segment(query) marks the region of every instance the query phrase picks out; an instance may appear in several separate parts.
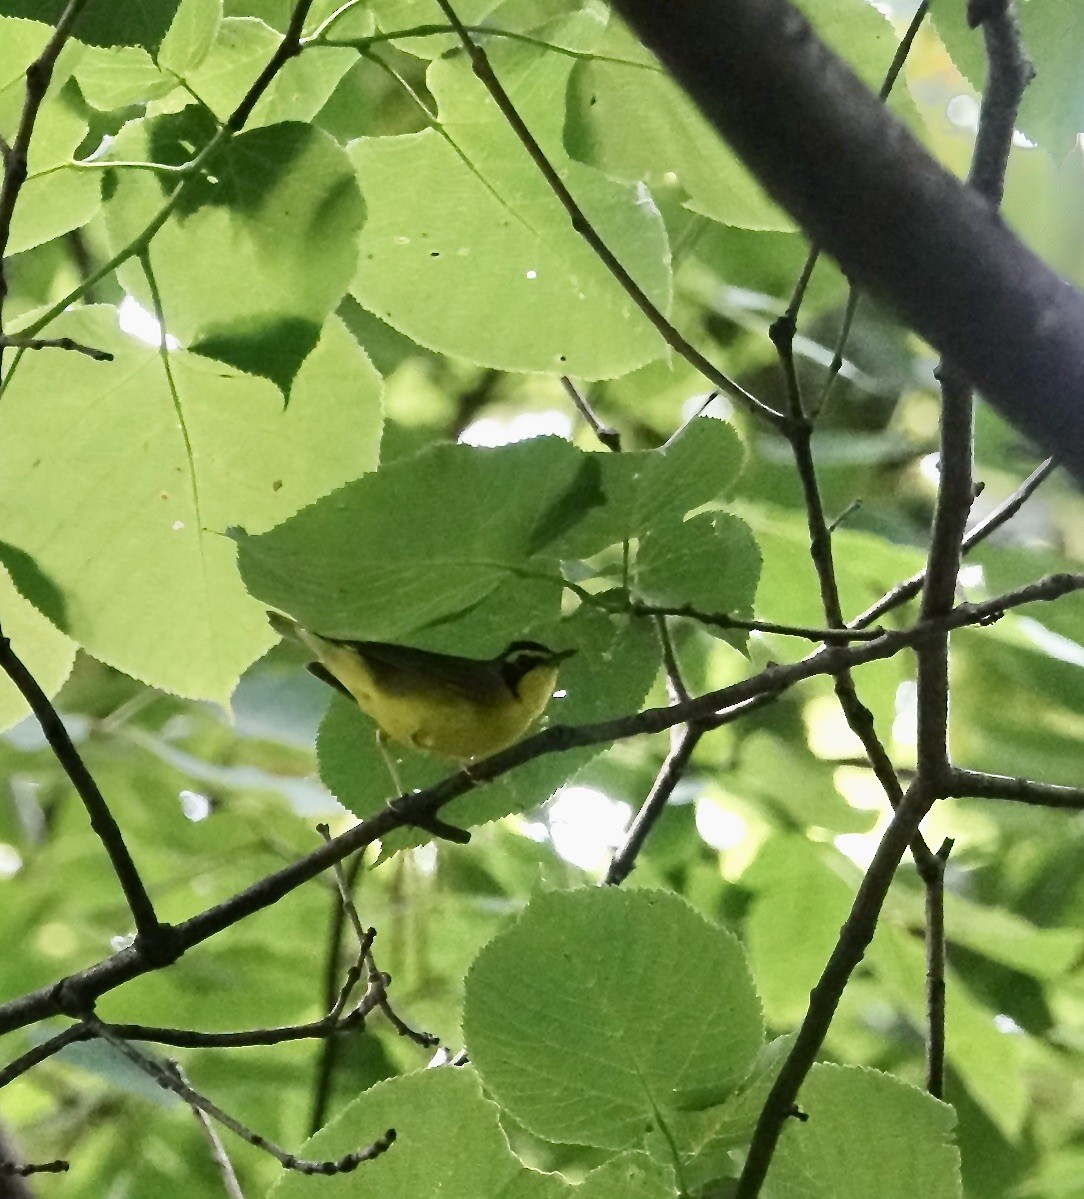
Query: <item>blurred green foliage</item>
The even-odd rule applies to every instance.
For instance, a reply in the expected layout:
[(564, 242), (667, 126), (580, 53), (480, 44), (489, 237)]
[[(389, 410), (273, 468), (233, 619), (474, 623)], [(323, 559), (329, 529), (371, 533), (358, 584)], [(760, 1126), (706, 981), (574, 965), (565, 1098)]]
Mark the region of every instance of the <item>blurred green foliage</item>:
[[(654, 625), (623, 610), (622, 596), (815, 627), (824, 621), (789, 447), (672, 355), (583, 243), (425, 0), (313, 5), (305, 31), (322, 30), (275, 78), (236, 138), (221, 129), (278, 45), (292, 6), (199, 0), (149, 5), (142, 25), (93, 0), (97, 21), (64, 49), (38, 119), (6, 264), (5, 331), (65, 335), (115, 353), (111, 365), (56, 351), (6, 352), (0, 419), (0, 612), (4, 630), (50, 696), (111, 806), (163, 919), (182, 921), (318, 846), (317, 822), (339, 830), (389, 797), (367, 722), (309, 676), (265, 624), (267, 603), (332, 632), (487, 656), (520, 634), (576, 647), (550, 718), (577, 724), (666, 702)], [(443, 1195), (582, 1193), (583, 1197), (673, 1195), (675, 1171), (694, 1193), (724, 1193), (782, 1046), (799, 1019), (886, 818), (886, 803), (821, 679), (704, 737), (623, 894), (588, 894), (668, 751), (662, 735), (541, 760), (466, 799), (451, 815), (475, 827), (469, 846), (396, 841), (360, 876), (356, 901), (397, 1012), (453, 1050), (476, 1037), (479, 1073), (419, 1070), (430, 1056), (375, 1013), (360, 1033), (338, 1039), (323, 1118), (339, 1117), (304, 1153), (347, 1153), (396, 1123), (402, 1143), (379, 1163), (382, 1192), (420, 1195), (451, 1155), (478, 1165)], [(626, 32), (595, 0), (476, 0), (462, 5), (520, 111), (603, 237), (686, 338), (764, 403), (781, 407), (784, 383), (766, 329), (787, 305), (808, 247)], [(930, 814), (927, 841), (956, 840), (947, 875), (949, 1098), (967, 1197), (1079, 1198), (1084, 1064), (1084, 827), (1075, 813), (957, 799)], [(894, 1126), (931, 1151), (914, 1158), (901, 1143), (873, 1164), (912, 1194), (954, 1194), (950, 1114), (904, 1084), (922, 1084), (922, 889), (906, 863), (828, 1039), (802, 1107), (825, 1115), (788, 1140), (776, 1193), (814, 1194), (824, 1171), (850, 1172), (853, 1195), (873, 1193), (847, 1132), (865, 1119), (880, 1152)], [(922, 566), (934, 492), (937, 408), (930, 353), (863, 300), (813, 443), (848, 617)], [(53, 982), (124, 945), (131, 919), (81, 805), (19, 699), (5, 682), (0, 702), (0, 1002)], [(0, 1093), (2, 1120), (26, 1160), (68, 1159), (64, 1196), (217, 1194), (222, 1182), (194, 1117), (103, 1046), (76, 1045)], [(100, 1001), (103, 1019), (215, 1031), (294, 1024), (322, 1016), (352, 952), (331, 942), (338, 896), (328, 876)], [(1082, 785), (1084, 603), (1078, 595), (954, 637), (952, 747), (963, 766)], [(1039, 71), (1011, 157), (1005, 217), (1059, 272), (1082, 281), (1079, 65), (1084, 19), (1073, 0), (1030, 0), (1023, 27)], [(325, 1049), (305, 1039), (272, 1047), (174, 1051), (194, 1084), (259, 1132), (294, 1150), (309, 1133)], [(980, 49), (946, 4), (934, 4), (937, 27), (919, 36), (894, 106), (934, 155), (962, 175), (971, 145)], [(961, 593), (979, 599), (1081, 562), (1081, 497), (1056, 476), (966, 566)], [(600, 1108), (583, 1127), (516, 1083), (568, 1069), (563, 1054), (592, 1053), (614, 1027), (628, 1040), (591, 1064), (611, 1083), (631, 1063), (657, 1071), (630, 1110), (654, 1124), (639, 1142)], [(691, 692), (720, 687), (808, 651), (808, 643), (673, 622), (674, 651)], [(843, 319), (847, 283), (823, 262), (808, 289), (794, 349), (805, 394), (820, 397)], [(857, 686), (900, 770), (914, 766), (913, 663), (904, 655), (859, 669)], [(800, 5), (868, 81), (884, 73), (900, 31), (863, 0)], [(23, 74), (49, 35), (22, 4), (0, 0), (0, 132), (10, 143), (23, 101)], [(1035, 466), (1034, 452), (987, 410), (979, 410), (977, 520)], [(651, 1022), (678, 1043), (740, 1058), (728, 1094), (671, 1070)], [(280, 1172), (266, 1155), (228, 1139), (246, 1194), (263, 1194)], [(560, 385), (567, 373), (622, 442), (622, 456), (605, 452)], [(583, 1001), (580, 1045), (553, 1012), (597, 981), (598, 1010)], [(281, 1192), (364, 1189), (365, 1168), (334, 1183), (290, 1177)], [(17, 1057), (63, 1024), (0, 1037), (0, 1063)], [(404, 754), (405, 780), (419, 787), (443, 771)], [(729, 1002), (758, 1015), (723, 1032), (711, 1023)], [(141, 232), (169, 204), (161, 229), (144, 244)]]

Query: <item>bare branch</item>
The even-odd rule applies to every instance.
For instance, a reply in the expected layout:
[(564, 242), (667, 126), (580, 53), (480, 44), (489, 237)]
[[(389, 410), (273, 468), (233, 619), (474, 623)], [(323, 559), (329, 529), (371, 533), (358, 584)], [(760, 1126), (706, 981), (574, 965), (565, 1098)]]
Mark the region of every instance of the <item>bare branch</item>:
[[(1048, 458), (1024, 480), (1018, 488), (965, 535), (962, 545), (964, 554), (982, 542), (1011, 519), (1056, 467), (1055, 458)], [(881, 616), (919, 594), (926, 578), (926, 573), (924, 569), (895, 586), (873, 605), (849, 623), (848, 628), (866, 628)]]
[(1037, 806), (1073, 810), (1084, 809), (1084, 787), (1061, 786), (1018, 777), (1003, 776), (953, 767), (949, 775), (949, 794), (958, 797), (987, 798), (1009, 800)]
[(96, 361), (111, 361), (115, 358), (111, 352), (77, 342), (68, 337), (52, 338), (28, 338), (0, 336), (0, 349), (8, 347), (27, 350), (58, 349), (82, 354)]
[(603, 881), (607, 885), (620, 885), (631, 872), (637, 857), (652, 828), (665, 808), (675, 788), (684, 775), (690, 759), (705, 730), (693, 724), (684, 729), (665, 760), (643, 805), (628, 829), (623, 843), (614, 855)]
[(587, 422), (602, 445), (613, 452), (620, 452), (621, 448), (620, 433), (600, 420), (588, 403), (585, 397), (568, 376), (562, 376), (561, 381), (563, 387), (573, 404)]
[(937, 868), (936, 875), (923, 878), (925, 889), (926, 1002), (926, 1088), (929, 1093), (940, 1099), (943, 1095), (945, 1048), (945, 938), (944, 915), (944, 871), (953, 846), (952, 839), (946, 839), (933, 857)]
[(179, 1072), (138, 1051), (108, 1025), (89, 1015), (86, 1023), (96, 1035), (107, 1041), (138, 1068), (165, 1089), (175, 1094), (196, 1111), (204, 1113), (255, 1147), (264, 1150), (285, 1168), (306, 1175), (331, 1175), (347, 1173), (387, 1151), (395, 1141), (395, 1129), (389, 1129), (366, 1148), (345, 1155), (339, 1159), (313, 1161), (299, 1158), (283, 1150), (272, 1141), (252, 1131), (185, 1082)]
[(60, 718), (45, 694), (12, 648), (10, 641), (0, 629), (0, 670), (4, 671), (27, 702), (56, 758), (67, 775), (87, 810), (91, 826), (102, 842), (129, 906), (142, 952), (161, 959), (163, 965), (175, 959), (170, 926), (161, 923), (125, 844), (118, 825), (97, 785), (82, 760)]

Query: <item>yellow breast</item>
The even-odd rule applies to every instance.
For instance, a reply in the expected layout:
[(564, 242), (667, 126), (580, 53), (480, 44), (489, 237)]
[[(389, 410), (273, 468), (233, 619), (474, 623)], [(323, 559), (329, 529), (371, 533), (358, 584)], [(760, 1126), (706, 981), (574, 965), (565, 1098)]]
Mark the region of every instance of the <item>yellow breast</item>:
[(450, 688), (439, 680), (427, 680), (423, 686), (397, 691), (380, 685), (374, 673), (362, 656), (343, 646), (322, 641), (320, 657), (325, 667), (343, 683), (360, 707), (388, 737), (403, 744), (455, 761), (464, 762), (493, 754), (517, 741), (546, 707), (557, 681), (558, 665), (545, 663), (529, 671), (519, 682), (516, 694), (502, 683), (491, 686), (483, 693), (469, 694)]

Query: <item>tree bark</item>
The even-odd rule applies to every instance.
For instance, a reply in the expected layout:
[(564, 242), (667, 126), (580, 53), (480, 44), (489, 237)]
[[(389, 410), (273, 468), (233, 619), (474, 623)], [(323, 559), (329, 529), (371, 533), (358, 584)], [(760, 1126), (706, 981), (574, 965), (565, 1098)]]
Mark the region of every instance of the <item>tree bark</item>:
[(853, 282), (884, 300), (943, 356), (954, 362), (1005, 418), (1084, 480), (1084, 298), (1027, 249), (987, 203), (938, 165), (842, 61), (821, 42), (803, 16), (783, 0), (613, 0), (614, 6), (654, 52), (769, 193), (840, 266)]

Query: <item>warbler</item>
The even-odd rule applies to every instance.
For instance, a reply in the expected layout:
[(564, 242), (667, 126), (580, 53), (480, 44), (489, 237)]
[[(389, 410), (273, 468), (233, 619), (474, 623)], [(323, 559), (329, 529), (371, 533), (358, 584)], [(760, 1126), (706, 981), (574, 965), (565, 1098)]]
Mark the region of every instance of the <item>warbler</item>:
[(493, 754), (517, 741), (543, 712), (554, 692), (560, 663), (575, 651), (554, 651), (534, 640), (515, 640), (494, 659), (473, 659), (389, 643), (331, 638), (313, 633), (282, 614), (267, 612), (274, 631), (300, 642), (315, 659), (308, 666), (310, 672), (354, 701), (389, 739), (460, 764)]

